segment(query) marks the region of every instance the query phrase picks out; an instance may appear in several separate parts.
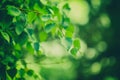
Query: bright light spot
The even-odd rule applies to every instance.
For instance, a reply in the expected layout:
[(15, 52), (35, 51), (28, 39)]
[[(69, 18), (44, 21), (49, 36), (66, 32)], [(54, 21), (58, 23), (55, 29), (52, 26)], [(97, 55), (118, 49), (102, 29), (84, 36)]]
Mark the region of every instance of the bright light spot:
[(101, 0), (91, 0), (91, 1), (93, 8), (98, 9), (99, 8), (101, 4)]
[(65, 53), (67, 53), (63, 47), (56, 41), (47, 41), (49, 42), (45, 42), (41, 43), (41, 47), (43, 48), (43, 52), (44, 52), (46, 56), (51, 57), (62, 57), (68, 54)]
[(102, 14), (100, 17), (100, 21), (102, 25), (102, 26), (107, 28), (110, 27), (111, 22), (109, 16), (106, 14)]
[(107, 43), (103, 41), (102, 41), (100, 42), (99, 42), (97, 46), (97, 50), (101, 52), (105, 51), (107, 48)]
[(80, 40), (81, 48), (80, 47), (80, 52), (85, 53), (85, 52), (87, 48), (87, 44), (82, 40)]
[(97, 52), (96, 49), (92, 48), (88, 48), (85, 54), (85, 57), (88, 59), (92, 59), (96, 56)]
[(70, 7), (71, 9), (69, 13), (68, 14), (68, 15), (73, 23), (84, 25), (84, 24), (88, 23), (89, 19), (88, 15), (89, 13), (89, 7), (86, 1), (82, 0), (78, 0), (80, 1), (76, 0), (74, 1), (69, 2)]
[(98, 74), (101, 70), (102, 67), (100, 63), (96, 62), (92, 64), (91, 69), (92, 74)]

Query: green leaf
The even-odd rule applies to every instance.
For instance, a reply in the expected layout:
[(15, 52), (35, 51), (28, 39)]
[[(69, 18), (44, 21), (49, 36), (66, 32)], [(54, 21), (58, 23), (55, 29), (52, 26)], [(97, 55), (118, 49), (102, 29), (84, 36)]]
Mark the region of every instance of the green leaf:
[(3, 29), (7, 29), (12, 23), (12, 21), (13, 17), (5, 13), (7, 12), (4, 11), (0, 11), (0, 25), (2, 28)]
[(27, 21), (30, 23), (32, 23), (35, 19), (37, 17), (35, 13), (33, 12), (29, 12), (27, 15)]
[(75, 56), (77, 54), (78, 50), (79, 49), (74, 48), (73, 47), (70, 51), (73, 56)]
[(66, 37), (65, 40), (66, 40), (67, 50), (69, 50), (72, 45), (72, 38)]
[(47, 39), (48, 35), (46, 32), (42, 31), (41, 33), (40, 31), (39, 39), (40, 37), (40, 41), (45, 41)]
[(79, 49), (80, 47), (80, 40), (79, 39), (75, 39), (73, 42), (73, 44), (74, 48), (75, 48)]
[(71, 38), (73, 37), (73, 33), (67, 30), (66, 29), (65, 36)]
[(70, 11), (70, 8), (68, 3), (66, 3), (63, 7), (63, 9)]
[(17, 69), (16, 68), (12, 68), (12, 69), (7, 70), (8, 75), (13, 79), (17, 73)]
[(30, 77), (31, 76), (34, 74), (34, 71), (32, 70), (28, 70), (27, 73)]
[(21, 52), (16, 50), (17, 51), (12, 52), (13, 55), (16, 56), (17, 59), (21, 58), (22, 56)]
[(17, 16), (16, 19), (15, 26), (16, 24), (15, 30), (18, 35), (20, 35), (24, 30), (26, 22), (26, 18), (25, 14), (20, 14), (20, 16)]
[(4, 52), (0, 51), (0, 56), (4, 57), (2, 56), (4, 56)]
[(29, 41), (26, 45), (26, 47), (30, 54), (31, 52), (33, 54), (34, 53), (34, 49)]
[(15, 44), (14, 47), (15, 50), (21, 50), (21, 46), (19, 44)]
[(7, 56), (3, 59), (5, 60), (2, 60), (2, 63), (6, 65), (9, 63), (14, 63), (14, 58), (10, 56), (6, 55)]
[(23, 45), (27, 42), (28, 38), (28, 34), (26, 32), (22, 32), (16, 39), (16, 42), (21, 45)]
[(10, 5), (7, 6), (8, 14), (9, 14), (13, 16), (19, 16), (21, 12), (19, 9), (14, 6)]
[(71, 23), (66, 29), (66, 30), (72, 32), (70, 33), (74, 33), (74, 27)]
[(39, 46), (40, 48), (39, 42), (35, 42), (34, 45), (34, 49), (37, 51), (39, 51)]
[(2, 32), (1, 30), (1, 33), (4, 39), (8, 41), (9, 42), (10, 42), (10, 38), (8, 34), (6, 32)]
[(27, 18), (25, 14), (23, 13), (20, 14), (20, 15), (16, 17), (16, 23), (23, 26), (26, 24), (26, 20)]
[(62, 26), (66, 29), (69, 27), (70, 23), (70, 19), (66, 17), (63, 16), (62, 21)]
[(16, 33), (19, 35), (24, 31), (24, 26), (21, 25), (17, 25), (15, 28)]
[(32, 29), (27, 29), (28, 32), (30, 36), (34, 33), (34, 30)]
[(26, 71), (25, 70), (21, 68), (18, 72), (19, 72), (20, 77), (23, 77), (25, 75)]
[(55, 28), (55, 23), (48, 23), (50, 24), (46, 24), (45, 29), (45, 30), (47, 33), (51, 31), (53, 28), (54, 26)]
[(52, 16), (49, 14), (44, 14), (46, 15), (42, 15), (41, 18), (42, 21), (46, 21), (50, 20)]

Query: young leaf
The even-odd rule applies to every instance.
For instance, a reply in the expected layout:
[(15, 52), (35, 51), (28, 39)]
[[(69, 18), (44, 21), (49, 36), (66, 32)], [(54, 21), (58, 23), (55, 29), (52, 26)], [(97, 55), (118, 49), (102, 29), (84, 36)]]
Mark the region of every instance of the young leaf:
[(65, 36), (71, 38), (72, 38), (73, 34), (72, 32), (66, 30)]
[(10, 5), (7, 6), (8, 14), (14, 16), (19, 16), (21, 12), (19, 9), (14, 6)]
[(26, 47), (29, 52), (30, 53), (34, 53), (34, 49), (29, 41), (26, 45)]
[(45, 41), (47, 39), (48, 35), (46, 32), (42, 31), (41, 33), (40, 31), (39, 39), (40, 37), (40, 41)]
[(27, 21), (30, 23), (32, 23), (36, 17), (36, 14), (33, 12), (29, 12), (27, 15)]
[(75, 48), (79, 49), (80, 47), (80, 40), (79, 39), (75, 39), (73, 42), (73, 44), (74, 48)]
[(70, 51), (73, 56), (75, 56), (77, 54), (78, 50), (76, 48), (72, 48)]

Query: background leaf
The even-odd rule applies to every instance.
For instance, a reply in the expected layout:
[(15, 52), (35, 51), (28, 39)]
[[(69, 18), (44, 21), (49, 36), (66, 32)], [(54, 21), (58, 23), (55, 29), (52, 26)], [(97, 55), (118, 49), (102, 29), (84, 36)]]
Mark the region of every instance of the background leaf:
[(53, 28), (54, 26), (55, 28), (55, 23), (49, 23), (45, 25), (45, 30), (47, 33), (51, 31)]
[(12, 69), (7, 70), (8, 75), (13, 79), (17, 73), (17, 69), (16, 68), (12, 68)]
[(40, 48), (39, 42), (35, 42), (34, 45), (34, 49), (37, 51), (39, 51), (39, 46)]
[(19, 9), (12, 5), (7, 5), (8, 14), (12, 15), (13, 16), (19, 16), (21, 12)]

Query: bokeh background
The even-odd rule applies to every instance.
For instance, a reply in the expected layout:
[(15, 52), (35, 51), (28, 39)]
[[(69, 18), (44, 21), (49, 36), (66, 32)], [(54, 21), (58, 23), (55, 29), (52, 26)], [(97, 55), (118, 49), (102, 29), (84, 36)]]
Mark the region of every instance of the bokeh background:
[[(52, 3), (60, 3), (57, 7), (61, 8), (65, 3), (69, 3), (70, 11), (66, 11), (67, 14), (71, 21), (74, 25), (75, 26), (75, 30), (74, 37), (80, 38), (80, 43), (81, 47), (79, 52), (78, 52), (76, 56), (73, 56), (68, 53), (61, 44), (57, 40), (51, 41), (45, 42), (47, 43), (42, 43), (42, 47), (44, 47), (46, 58), (42, 60), (39, 64), (40, 69), (39, 72), (43, 80), (120, 80), (120, 69), (119, 71), (120, 65), (120, 57), (119, 59), (120, 53), (120, 4), (120, 0), (48, 0)], [(38, 70), (38, 68), (34, 62), (31, 66), (31, 64), (29, 65), (28, 63), (28, 67)], [(31, 62), (32, 62), (32, 58), (29, 56), (28, 55), (28, 59), (27, 58), (26, 56), (26, 61)], [(40, 0), (44, 3), (46, 1), (42, 0)], [(29, 78), (27, 79), (31, 80), (33, 79)], [(39, 59), (37, 56), (36, 60)], [(31, 58), (31, 60), (27, 60), (30, 58)]]

